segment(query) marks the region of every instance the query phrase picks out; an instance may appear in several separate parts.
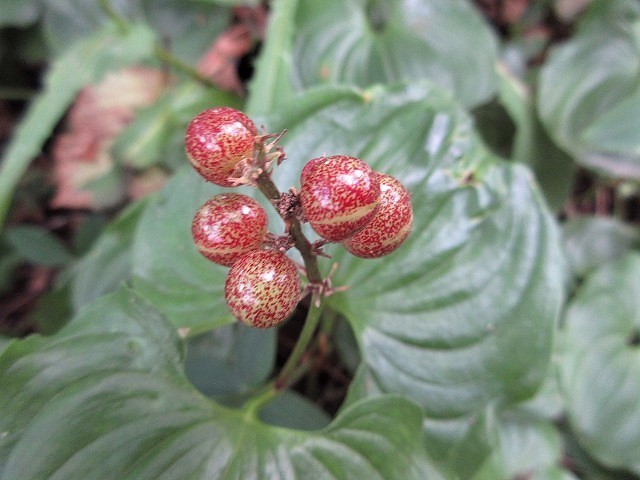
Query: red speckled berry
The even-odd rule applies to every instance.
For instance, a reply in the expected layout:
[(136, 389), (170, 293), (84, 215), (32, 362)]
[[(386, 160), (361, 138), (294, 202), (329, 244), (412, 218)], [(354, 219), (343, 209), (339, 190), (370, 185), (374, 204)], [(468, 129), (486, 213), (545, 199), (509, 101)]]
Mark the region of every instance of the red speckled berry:
[(192, 233), (196, 246), (201, 254), (213, 262), (226, 266), (231, 266), (237, 258), (246, 253), (261, 248), (267, 229), (267, 215), (263, 207), (255, 200), (245, 195), (233, 193), (215, 195), (197, 210), (192, 223)]
[(258, 328), (267, 328), (275, 326), (288, 318), (294, 310), (298, 302), (300, 293), (300, 280), (298, 271), (294, 263), (284, 254), (278, 251), (266, 250), (261, 250), (248, 253), (239, 258), (230, 269), (225, 284), (225, 299), (234, 316), (243, 323)]
[(379, 182), (375, 171), (363, 161), (350, 156), (336, 155), (337, 156), (315, 158), (309, 161), (304, 168), (301, 175), (300, 199), (303, 211), (312, 228), (322, 237), (330, 241), (340, 241), (351, 236), (366, 225), (372, 218), (378, 205), (380, 193)]
[(185, 137), (186, 152), (189, 160), (197, 172), (207, 180), (215, 184), (225, 187), (235, 186), (229, 179), (232, 175), (236, 166), (240, 160), (246, 157), (252, 158), (257, 130), (251, 119), (241, 112), (226, 106), (206, 110), (195, 116), (188, 125)]
[(389, 254), (400, 246), (408, 236), (413, 224), (413, 216), (409, 193), (406, 189), (398, 180), (391, 176), (383, 174), (378, 174), (380, 185), (380, 205), (373, 218), (360, 232), (342, 242), (346, 249), (354, 255), (363, 258), (377, 258)]

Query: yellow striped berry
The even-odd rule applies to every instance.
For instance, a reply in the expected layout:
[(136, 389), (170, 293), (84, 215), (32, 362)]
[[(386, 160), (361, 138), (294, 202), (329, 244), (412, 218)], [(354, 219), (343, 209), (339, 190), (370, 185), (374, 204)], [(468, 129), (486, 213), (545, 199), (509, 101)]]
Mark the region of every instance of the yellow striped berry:
[(227, 107), (219, 107), (206, 110), (195, 116), (188, 125), (185, 137), (185, 146), (188, 159), (197, 172), (208, 181), (224, 187), (231, 187), (235, 184), (230, 180), (238, 163), (243, 159), (252, 159), (257, 130), (252, 120), (240, 111)]
[(358, 233), (342, 242), (343, 246), (353, 255), (363, 258), (377, 258), (388, 254), (397, 249), (406, 239), (411, 231), (413, 223), (413, 216), (409, 193), (406, 189), (398, 180), (391, 176), (383, 174), (378, 174), (380, 185), (380, 204), (372, 220)]
[(229, 271), (225, 285), (225, 300), (232, 313), (239, 321), (250, 326), (260, 328), (270, 328), (286, 320), (293, 312), (298, 304), (300, 293), (300, 277), (296, 266), (286, 255), (279, 251), (269, 250), (261, 250), (248, 253), (240, 257), (233, 265)]
[(231, 266), (237, 258), (246, 253), (261, 248), (267, 231), (268, 220), (266, 211), (257, 201), (245, 195), (234, 193), (217, 194), (199, 208), (194, 217), (192, 224), (192, 234), (196, 247), (201, 254), (213, 262), (226, 266)]
[(305, 165), (301, 175), (300, 201), (305, 217), (317, 234), (329, 241), (340, 241), (355, 234), (371, 220), (379, 203), (380, 190), (378, 178), (375, 171), (367, 164), (360, 159), (343, 155), (314, 158)]

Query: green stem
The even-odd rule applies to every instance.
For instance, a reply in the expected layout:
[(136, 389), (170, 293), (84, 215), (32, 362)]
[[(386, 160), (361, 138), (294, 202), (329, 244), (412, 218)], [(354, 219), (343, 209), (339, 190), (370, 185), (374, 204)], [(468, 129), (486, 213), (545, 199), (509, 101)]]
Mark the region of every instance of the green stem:
[(275, 388), (280, 389), (285, 388), (297, 380), (298, 375), (294, 375), (298, 366), (300, 360), (312, 338), (321, 317), (322, 305), (318, 307), (311, 301), (305, 324), (292, 352), (287, 360), (275, 382)]
[(208, 77), (199, 72), (196, 68), (185, 62), (166, 49), (159, 46), (156, 46), (154, 50), (155, 56), (161, 61), (184, 73), (209, 88), (218, 88), (216, 84), (211, 81)]
[(129, 24), (126, 18), (122, 16), (114, 9), (109, 0), (99, 0), (99, 4), (101, 8), (105, 13), (118, 27), (121, 31), (126, 32), (129, 30)]
[[(310, 283), (320, 284), (323, 279), (318, 267), (317, 256), (313, 250), (313, 246), (304, 235), (300, 222), (294, 218), (290, 220), (289, 234), (293, 237), (295, 247), (299, 250), (303, 259), (308, 279)], [(267, 172), (263, 171), (258, 177), (257, 181), (258, 187), (263, 194), (270, 200), (276, 201), (280, 199), (281, 194)], [(257, 161), (260, 162), (264, 157), (264, 149), (260, 154), (261, 158)]]
[[(307, 370), (308, 364), (298, 365), (313, 336), (320, 319), (323, 306), (322, 301), (317, 305), (312, 299), (302, 331), (299, 336), (292, 352), (287, 360), (275, 382), (275, 389), (280, 390), (287, 387), (296, 381)], [(289, 233), (293, 238), (295, 247), (299, 250), (303, 258), (309, 283), (319, 285), (323, 280), (318, 266), (317, 257), (312, 245), (303, 233), (299, 220), (295, 218), (286, 219), (289, 223)], [(276, 202), (281, 199), (281, 194), (266, 168), (266, 160), (267, 154), (263, 139), (256, 139), (253, 162), (254, 167), (260, 168), (261, 172), (258, 176), (256, 182), (259, 189), (269, 200)]]
[(250, 93), (245, 110), (251, 115), (270, 112), (277, 103), (283, 101), (283, 92), (290, 92), (290, 59), (294, 28), (295, 17), (299, 0), (274, 0), (272, 5), (268, 30), (263, 49), (257, 64), (256, 73), (250, 85)]
[(246, 415), (252, 417), (256, 417), (261, 408), (273, 399), (279, 392), (274, 386), (274, 382), (270, 382), (261, 389), (244, 405), (243, 409)]

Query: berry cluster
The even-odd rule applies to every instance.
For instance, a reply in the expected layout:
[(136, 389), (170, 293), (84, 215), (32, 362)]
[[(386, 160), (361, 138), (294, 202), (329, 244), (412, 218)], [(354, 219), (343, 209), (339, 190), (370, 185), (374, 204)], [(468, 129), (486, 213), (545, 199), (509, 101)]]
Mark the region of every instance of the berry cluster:
[[(254, 123), (243, 113), (228, 107), (208, 109), (194, 117), (187, 129), (185, 142), (187, 155), (195, 170), (208, 181), (221, 186), (255, 185), (274, 203), (285, 222), (287, 234), (280, 238), (267, 232), (267, 215), (261, 204), (246, 195), (231, 193), (215, 195), (199, 208), (192, 223), (192, 235), (199, 252), (209, 260), (230, 268), (225, 285), (225, 300), (234, 316), (245, 324), (261, 328), (272, 327), (288, 318), (296, 307), (301, 293), (299, 268), (284, 252), (293, 244), (300, 249), (306, 264), (309, 255), (321, 254), (320, 246), (329, 242), (340, 242), (351, 254), (363, 258), (376, 258), (389, 254), (402, 244), (411, 231), (413, 219), (409, 193), (401, 183), (393, 177), (376, 172), (362, 160), (346, 155), (325, 156), (311, 159), (302, 170), (300, 191), (280, 194), (271, 181), (270, 170), (274, 161), (280, 164), (285, 154), (275, 144), (279, 137), (260, 135)], [(308, 222), (322, 240), (313, 244), (292, 234), (299, 222)], [(329, 281), (314, 279), (309, 275), (309, 291), (327, 294), (331, 291)]]

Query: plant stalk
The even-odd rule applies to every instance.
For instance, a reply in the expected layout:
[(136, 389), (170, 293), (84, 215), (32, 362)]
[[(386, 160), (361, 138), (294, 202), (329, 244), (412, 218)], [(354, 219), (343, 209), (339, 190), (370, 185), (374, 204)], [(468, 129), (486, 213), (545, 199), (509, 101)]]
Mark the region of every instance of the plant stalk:
[(126, 18), (121, 15), (114, 9), (109, 0), (99, 0), (100, 7), (103, 11), (117, 26), (122, 32), (127, 32), (129, 29), (129, 24)]
[[(295, 246), (300, 252), (304, 262), (307, 275), (309, 282), (319, 284), (323, 280), (318, 266), (317, 257), (313, 250), (313, 246), (305, 236), (302, 230), (299, 220), (293, 217), (290, 221), (289, 232), (293, 239)], [(280, 199), (280, 193), (270, 177), (269, 174), (263, 171), (258, 177), (257, 182), (259, 190), (270, 200), (277, 201)]]
[(184, 73), (205, 86), (209, 88), (219, 88), (208, 77), (199, 72), (196, 68), (185, 62), (166, 49), (156, 45), (154, 51), (154, 53), (159, 60)]
[(299, 362), (312, 338), (321, 317), (322, 306), (316, 306), (315, 302), (311, 302), (303, 328), (293, 350), (282, 369), (275, 382), (275, 389), (283, 389), (295, 382), (298, 376), (294, 374), (296, 371)]

